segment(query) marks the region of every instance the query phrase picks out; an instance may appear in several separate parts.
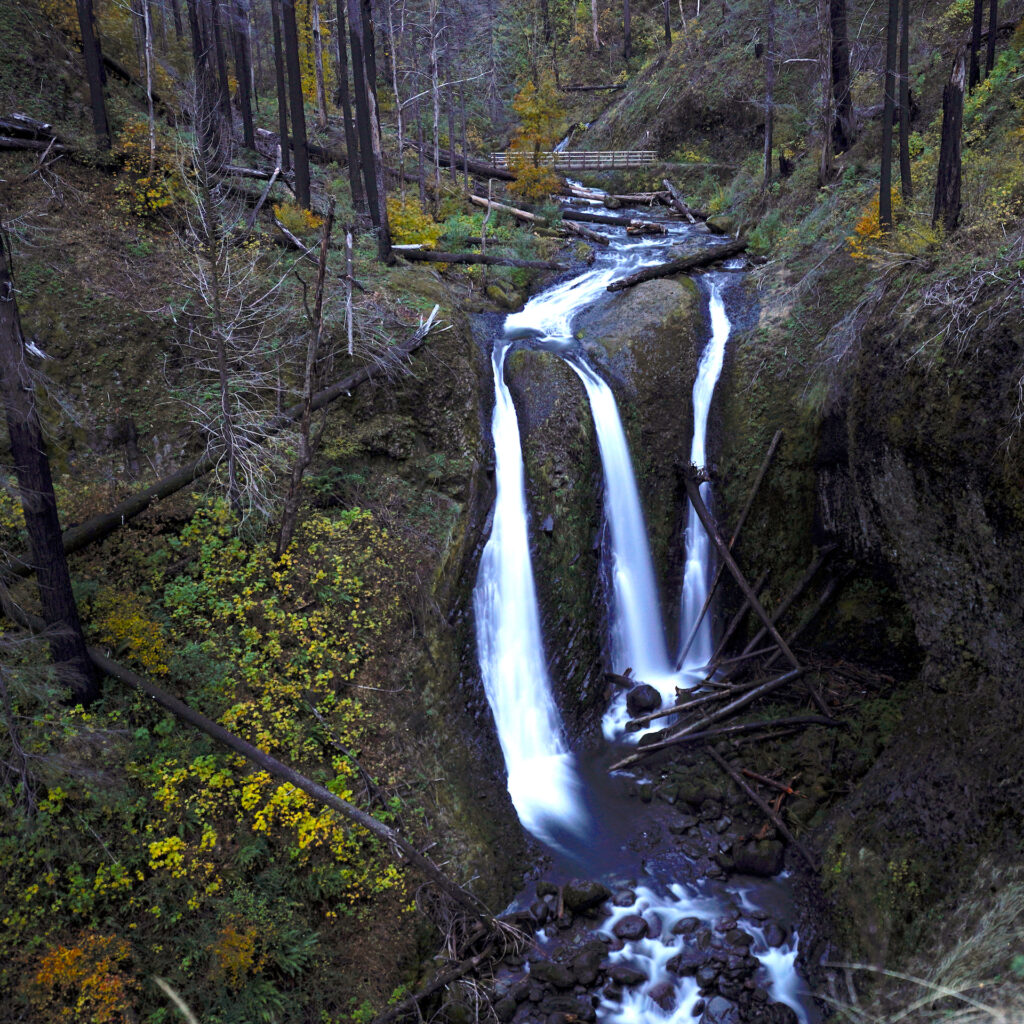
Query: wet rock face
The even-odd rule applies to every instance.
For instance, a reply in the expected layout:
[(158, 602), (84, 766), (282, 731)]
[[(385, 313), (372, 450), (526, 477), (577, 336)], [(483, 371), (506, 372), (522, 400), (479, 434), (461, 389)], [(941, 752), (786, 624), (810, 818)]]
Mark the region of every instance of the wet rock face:
[[(653, 280), (600, 298), (574, 320), (573, 328), (589, 357), (614, 390), (629, 440), (636, 475), (646, 515), (654, 565), (662, 572), (663, 592), (677, 595), (680, 577), (678, 553), (672, 543), (681, 505), (674, 468), (679, 461), (688, 461), (692, 434), (692, 391), (699, 357), (708, 337), (705, 315), (706, 303), (691, 278)], [(675, 614), (675, 601), (669, 601), (666, 613)]]
[(582, 384), (565, 362), (552, 352), (521, 350), (511, 353), (506, 360), (506, 379), (517, 410), (524, 458), (534, 571), (541, 611), (541, 628), (551, 660), (551, 675), (561, 688), (556, 695), (568, 724), (574, 724), (603, 700), (603, 678), (601, 674), (602, 616), (594, 614), (595, 594), (599, 593), (598, 559), (593, 549), (600, 522), (600, 474), (589, 407)]

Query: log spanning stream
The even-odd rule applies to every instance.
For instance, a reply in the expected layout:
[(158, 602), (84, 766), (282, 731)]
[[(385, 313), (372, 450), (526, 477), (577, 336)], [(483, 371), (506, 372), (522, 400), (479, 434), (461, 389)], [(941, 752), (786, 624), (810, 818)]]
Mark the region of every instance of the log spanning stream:
[[(679, 854), (639, 861), (628, 853), (626, 828), (638, 829), (635, 806), (626, 814), (602, 804), (601, 784), (572, 751), (563, 727), (548, 672), (530, 553), (524, 465), (516, 411), (503, 375), (508, 352), (521, 343), (565, 359), (580, 379), (590, 402), (604, 475), (604, 510), (609, 539), (604, 557), (609, 596), (610, 647), (613, 670), (654, 686), (670, 704), (677, 687), (695, 686), (712, 654), (711, 616), (694, 626), (706, 597), (712, 559), (709, 539), (691, 507), (687, 530), (679, 647), (690, 641), (682, 659), (667, 643), (642, 506), (628, 445), (612, 390), (586, 359), (572, 332), (573, 317), (603, 293), (612, 280), (665, 259), (665, 248), (685, 238), (701, 239), (693, 227), (669, 220), (668, 234), (655, 240), (628, 238), (622, 228), (607, 229), (611, 244), (587, 271), (532, 298), (521, 312), (509, 315), (492, 354), (495, 401), (492, 424), (496, 471), (496, 496), (491, 533), (483, 552), (474, 593), (475, 624), (480, 671), (506, 765), (510, 798), (523, 825), (575, 874), (603, 877), (613, 889), (628, 878), (633, 901), (627, 906), (618, 898), (596, 930), (608, 940), (608, 962), (636, 972), (634, 981), (613, 998), (598, 993), (592, 1000), (598, 1020), (619, 1024), (691, 1021), (703, 1011), (708, 1024), (735, 1024), (737, 1017), (718, 1021), (699, 991), (699, 972), (680, 970), (678, 957), (700, 957), (694, 938), (703, 925), (741, 924), (750, 954), (758, 959), (757, 982), (803, 1024), (812, 1022), (815, 1014), (795, 967), (798, 935), (772, 926), (777, 907), (785, 903), (785, 882), (716, 882), (679, 871)], [(694, 384), (692, 463), (704, 466), (708, 415), (731, 327), (721, 292), (726, 275), (714, 273), (703, 278), (711, 329)], [(605, 743), (633, 743), (642, 733), (628, 733), (625, 693), (620, 691), (603, 717)], [(615, 925), (631, 914), (648, 922), (640, 937), (624, 942)], [(711, 503), (710, 484), (703, 484), (703, 498)]]

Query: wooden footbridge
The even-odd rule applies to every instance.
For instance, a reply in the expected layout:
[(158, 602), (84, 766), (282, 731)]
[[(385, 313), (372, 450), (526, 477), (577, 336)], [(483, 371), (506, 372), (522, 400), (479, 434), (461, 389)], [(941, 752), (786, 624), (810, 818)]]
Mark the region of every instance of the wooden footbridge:
[[(654, 163), (657, 155), (654, 151), (547, 151), (536, 154), (537, 165), (568, 171), (620, 169), (643, 167)], [(536, 155), (531, 151), (505, 151), (491, 153), (490, 158), (493, 167), (504, 170), (520, 165), (533, 163)]]

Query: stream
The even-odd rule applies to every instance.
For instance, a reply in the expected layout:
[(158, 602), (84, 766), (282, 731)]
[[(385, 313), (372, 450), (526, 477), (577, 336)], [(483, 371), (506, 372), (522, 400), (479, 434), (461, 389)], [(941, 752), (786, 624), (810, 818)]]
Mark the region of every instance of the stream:
[[(656, 576), (629, 446), (612, 389), (589, 362), (572, 331), (574, 317), (605, 291), (609, 281), (666, 259), (666, 249), (681, 242), (712, 245), (719, 241), (692, 226), (662, 217), (668, 234), (651, 238), (628, 238), (623, 227), (602, 228), (611, 243), (587, 270), (532, 297), (522, 311), (509, 315), (491, 354), (495, 402), (492, 421), (496, 490), (491, 532), (482, 554), (473, 600), (479, 669), (505, 762), (511, 801), (524, 827), (544, 845), (551, 858), (544, 878), (527, 886), (513, 906), (529, 913), (537, 928), (534, 955), (509, 959), (496, 1006), (500, 1019), (565, 1024), (574, 1019), (625, 1024), (702, 1020), (706, 1024), (812, 1024), (818, 1018), (796, 968), (798, 945), (785, 877), (730, 876), (709, 866), (723, 844), (731, 820), (713, 803), (684, 823), (689, 839), (681, 841), (680, 812), (662, 803), (635, 799), (642, 776), (606, 772), (614, 752), (638, 741), (645, 731), (627, 732), (627, 692), (620, 688), (604, 713), (599, 748), (582, 760), (568, 742), (549, 676), (530, 552), (525, 473), (517, 415), (504, 375), (507, 354), (522, 344), (565, 360), (578, 377), (590, 403), (603, 473), (606, 538), (603, 548), (612, 671), (655, 688), (664, 706), (675, 701), (676, 689), (697, 686), (712, 655), (711, 615), (698, 622), (713, 568), (711, 543), (691, 506), (686, 532), (679, 635), (670, 646), (663, 623)], [(716, 271), (700, 279), (711, 327), (693, 387), (692, 464), (705, 466), (708, 417), (731, 330), (724, 297), (730, 271)], [(702, 497), (712, 507), (711, 484), (703, 483)]]

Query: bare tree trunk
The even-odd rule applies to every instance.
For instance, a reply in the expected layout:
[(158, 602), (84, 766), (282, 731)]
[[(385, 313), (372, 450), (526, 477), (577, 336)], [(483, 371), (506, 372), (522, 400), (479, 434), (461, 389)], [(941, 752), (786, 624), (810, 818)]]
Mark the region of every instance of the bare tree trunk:
[(365, 205), (364, 190), (360, 179), (361, 169), (361, 159), (357, 134), (353, 120), (351, 98), (349, 90), (348, 33), (346, 27), (345, 0), (336, 0), (337, 22), (336, 32), (338, 57), (336, 102), (340, 104), (342, 111), (350, 185), (353, 205), (358, 209)]
[(102, 57), (99, 40), (96, 32), (92, 0), (76, 0), (76, 4), (91, 105), (94, 132), (98, 147), (102, 149), (109, 149), (111, 144), (109, 127), (103, 90), (105, 80)]
[(367, 113), (365, 131), (369, 145), (362, 147), (364, 170), (371, 213), (378, 236), (378, 258), (389, 265), (393, 260), (387, 206), (386, 185), (375, 82), (375, 52), (374, 29), (368, 0), (348, 0), (354, 59), (357, 40), (362, 54), (362, 77), (356, 81), (357, 96), (362, 93)]
[(775, 0), (767, 0), (767, 37), (765, 51), (765, 123), (763, 187), (766, 189), (772, 178), (773, 165), (772, 161), (774, 114), (775, 58)]
[(296, 526), (301, 497), (303, 476), (313, 457), (315, 444), (311, 437), (312, 417), (312, 399), (319, 386), (319, 369), (322, 358), (321, 350), (324, 330), (324, 318), (323, 311), (329, 243), (334, 221), (334, 202), (333, 197), (329, 203), (322, 230), (314, 298), (314, 307), (307, 346), (303, 378), (302, 415), (300, 420), (298, 450), (291, 471), (288, 491), (285, 498), (275, 556), (279, 560), (289, 546)]
[(311, 5), (313, 45), (316, 86), (317, 114), (318, 124), (321, 129), (327, 129), (327, 101), (326, 96), (319, 0), (310, 0)]
[(834, 151), (838, 154), (849, 149), (856, 137), (856, 117), (853, 107), (850, 86), (850, 74), (846, 0), (830, 0), (830, 15), (832, 46), (831, 54), (832, 86), (835, 108), (835, 118), (832, 129)]
[(420, 101), (416, 100), (417, 155), (417, 177), (419, 189), (419, 195), (421, 210), (426, 211), (427, 205), (424, 153), (426, 145), (421, 106)]
[(243, 143), (246, 148), (255, 149), (255, 137), (252, 108), (252, 70), (249, 43), (249, 26), (247, 9), (242, 0), (234, 0), (231, 9), (231, 35), (235, 58), (236, 75), (238, 82), (238, 96), (243, 125)]
[(468, 147), (467, 114), (467, 110), (465, 92), (465, 83), (460, 81), (459, 92), (461, 119), (461, 142), (463, 157), (463, 181), (465, 190), (468, 192), (470, 188)]
[(294, 158), (296, 198), (301, 207), (309, 209), (311, 204), (310, 181), (306, 125), (294, 0), (281, 0), (284, 43), (289, 91)]
[(982, 29), (984, 5), (984, 0), (974, 0), (973, 9), (970, 49), (970, 66), (968, 84), (968, 91), (973, 91), (973, 88), (981, 81), (979, 57)]
[(941, 221), (947, 233), (954, 231), (957, 225), (961, 208), (961, 157), (963, 114), (963, 102), (966, 73), (966, 58), (962, 46), (956, 54), (950, 79), (943, 91), (943, 116), (940, 149), (933, 212), (933, 225)]
[[(458, 186), (458, 166), (456, 158), (455, 136), (456, 130), (455, 101), (454, 91), (450, 84), (445, 88), (446, 98), (448, 134), (448, 151), (450, 172), (453, 186)], [(450, 54), (446, 62), (446, 69), (449, 82), (453, 78)]]
[(623, 59), (628, 62), (632, 56), (631, 12), (631, 5), (630, 0), (623, 0)]
[(591, 22), (591, 41), (595, 52), (599, 50), (601, 45), (598, 28), (599, 19), (598, 12), (598, 0), (590, 0)]
[(831, 21), (829, 0), (817, 0), (817, 19), (819, 35), (819, 50), (818, 65), (821, 99), (821, 108), (820, 112), (822, 132), (818, 174), (819, 184), (823, 186), (831, 181), (833, 170), (833, 155), (832, 130), (834, 122), (833, 103), (833, 93), (831, 77), (831, 59), (832, 52)]
[(68, 682), (75, 700), (87, 704), (99, 695), (98, 677), (89, 660), (70, 581), (46, 448), (36, 406), (32, 375), (26, 362), (24, 341), (19, 318), (13, 283), (8, 266), (6, 236), (0, 232), (0, 378), (11, 450), (28, 537), (30, 558), (35, 567), (42, 613), (50, 632), (49, 640), (52, 656), (62, 680)]
[(433, 148), (435, 183), (435, 204), (440, 201), (441, 188), (440, 153), (440, 81), (438, 39), (440, 29), (437, 23), (437, 15), (439, 7), (438, 0), (430, 0), (429, 9), (429, 17), (430, 51), (429, 55), (433, 121)]
[(399, 43), (395, 31), (391, 0), (386, 0), (388, 47), (391, 56), (390, 65), (393, 91), (395, 99), (399, 172), (400, 194), (404, 204), (405, 198), (405, 151), (403, 106), (399, 87), (398, 72), (398, 51)]
[(183, 25), (180, 7), (179, 0), (170, 0), (174, 27), (176, 37), (179, 41), (183, 36)]
[(212, 33), (219, 85), (219, 93), (221, 113), (227, 126), (228, 139), (233, 135), (233, 119), (230, 100), (230, 92), (226, 56), (224, 48), (220, 14), (221, 10), (221, 0), (210, 0), (210, 8), (212, 20)]
[(901, 185), (901, 191), (904, 202), (910, 201), (913, 193), (909, 146), (910, 122), (909, 59), (909, 0), (901, 0), (901, 17), (899, 55), (899, 154)]
[(899, 0), (889, 0), (887, 32), (883, 116), (883, 125), (879, 203), (879, 223), (882, 231), (890, 231), (893, 225), (892, 201), (891, 197), (893, 124), (897, 86), (896, 77), (898, 24), (899, 20)]
[(156, 166), (156, 138), (155, 115), (153, 96), (153, 64), (154, 60), (153, 49), (151, 13), (148, 0), (143, 0), (145, 77), (146, 87), (149, 146), (149, 158), (148, 173), (151, 179), (154, 174)]
[(345, 277), (346, 293), (346, 314), (347, 352), (350, 358), (354, 353), (353, 331), (354, 327), (353, 318), (353, 295), (354, 273), (353, 244), (353, 234), (351, 226), (346, 226), (345, 237), (346, 273)]
[(281, 33), (279, 0), (270, 0), (274, 51), (275, 78), (278, 106), (278, 120), (282, 170), (288, 172), (291, 166), (288, 121), (288, 98), (284, 67), (285, 61)]
[(989, 0), (989, 14), (986, 59), (986, 77), (990, 74), (995, 62), (995, 55), (996, 39), (998, 23), (998, 0)]
[(666, 48), (670, 48), (672, 44), (671, 17), (671, 0), (663, 0), (664, 41)]
[(372, 164), (372, 148), (368, 99), (366, 84), (367, 77), (365, 64), (364, 41), (362, 30), (362, 17), (359, 0), (347, 0), (355, 107), (356, 125), (359, 141), (360, 161), (369, 215), (375, 228), (379, 228), (379, 204)]

